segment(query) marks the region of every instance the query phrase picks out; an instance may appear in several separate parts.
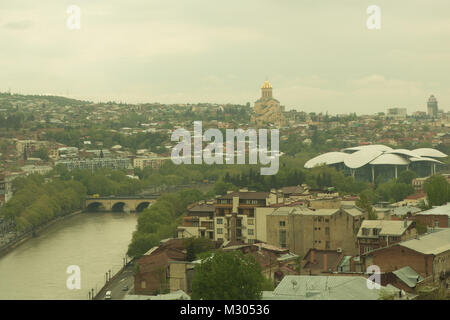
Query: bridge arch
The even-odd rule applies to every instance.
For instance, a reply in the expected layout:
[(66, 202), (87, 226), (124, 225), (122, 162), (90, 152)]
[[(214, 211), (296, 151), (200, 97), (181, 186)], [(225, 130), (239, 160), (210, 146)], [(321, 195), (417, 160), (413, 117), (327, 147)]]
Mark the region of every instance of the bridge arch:
[(105, 211), (106, 209), (103, 203), (101, 202), (92, 202), (88, 204), (86, 209), (87, 209), (88, 212), (92, 212)]
[(138, 203), (136, 206), (136, 212), (141, 212), (146, 209), (146, 208), (150, 206), (150, 201), (145, 201)]
[(122, 201), (119, 201), (115, 203), (111, 206), (111, 211), (116, 212), (123, 212), (127, 210), (125, 209), (131, 209), (126, 203)]

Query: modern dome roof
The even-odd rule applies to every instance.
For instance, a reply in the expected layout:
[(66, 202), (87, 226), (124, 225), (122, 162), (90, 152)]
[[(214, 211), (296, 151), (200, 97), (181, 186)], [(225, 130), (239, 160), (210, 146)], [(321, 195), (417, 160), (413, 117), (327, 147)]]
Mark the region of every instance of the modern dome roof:
[(370, 162), (371, 165), (408, 165), (410, 162), (406, 159), (396, 154), (390, 153), (392, 154), (384, 153), (379, 156), (375, 159)]
[(324, 154), (323, 154), (311, 159), (305, 163), (304, 167), (307, 168), (312, 168), (318, 165), (324, 164), (329, 165), (339, 163), (343, 163), (346, 158), (346, 157), (350, 156), (349, 154), (341, 152), (329, 152)]
[(447, 157), (447, 155), (438, 150), (430, 148), (421, 148), (413, 150), (414, 153), (420, 156), (436, 158), (443, 158)]
[(383, 151), (382, 152), (393, 150), (393, 149), (387, 146), (381, 145), (362, 145), (364, 146), (360, 146), (348, 148), (343, 149), (342, 151), (352, 151), (369, 150)]
[(428, 148), (421, 148), (413, 150), (401, 149), (393, 149), (387, 146), (381, 145), (366, 145), (343, 149), (342, 152), (329, 152), (318, 156), (305, 163), (305, 168), (311, 168), (317, 165), (324, 164), (329, 165), (343, 162), (349, 169), (358, 169), (368, 164), (373, 165), (407, 165), (413, 162), (429, 162), (442, 164), (442, 162), (433, 158), (444, 158), (448, 156), (436, 149)]
[(344, 161), (344, 164), (348, 167), (352, 169), (354, 169), (362, 167), (375, 159), (380, 156), (383, 152), (374, 148), (365, 148), (349, 155)]
[(432, 162), (442, 164), (444, 164), (440, 161), (432, 158), (424, 157), (413, 157), (409, 159), (412, 162), (417, 162), (421, 161), (428, 162)]

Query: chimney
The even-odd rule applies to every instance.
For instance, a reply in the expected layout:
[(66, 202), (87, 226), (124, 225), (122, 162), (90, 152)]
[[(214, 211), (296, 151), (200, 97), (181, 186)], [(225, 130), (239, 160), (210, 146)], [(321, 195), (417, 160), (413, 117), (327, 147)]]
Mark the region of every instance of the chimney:
[(327, 255), (326, 252), (323, 256), (324, 272), (327, 272), (328, 271), (327, 266)]

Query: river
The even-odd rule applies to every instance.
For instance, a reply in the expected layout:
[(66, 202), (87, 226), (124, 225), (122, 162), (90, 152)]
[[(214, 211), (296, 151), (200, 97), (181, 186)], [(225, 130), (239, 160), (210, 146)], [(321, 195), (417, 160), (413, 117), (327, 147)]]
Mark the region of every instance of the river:
[[(137, 214), (105, 212), (97, 213), (82, 213), (58, 222), (52, 225), (37, 237), (28, 240), (4, 256), (0, 257), (0, 299), (56, 299), (60, 300), (71, 299), (75, 300), (88, 299), (88, 293), (92, 287), (97, 292), (105, 284), (105, 273), (110, 269), (114, 275), (123, 265), (123, 260), (137, 223)], [(68, 290), (66, 282), (70, 275), (66, 273), (67, 268), (72, 265), (79, 266), (81, 275), (81, 289)]]

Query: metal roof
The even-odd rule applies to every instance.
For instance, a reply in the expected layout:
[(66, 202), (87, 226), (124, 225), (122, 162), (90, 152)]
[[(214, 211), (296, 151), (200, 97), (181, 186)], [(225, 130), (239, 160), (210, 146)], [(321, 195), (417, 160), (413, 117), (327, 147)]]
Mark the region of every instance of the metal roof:
[(412, 151), (420, 156), (436, 158), (443, 158), (447, 157), (447, 155), (438, 150), (430, 148), (419, 148)]
[(344, 164), (348, 167), (354, 169), (362, 167), (375, 159), (380, 156), (384, 152), (376, 149), (365, 149), (356, 152), (350, 155), (344, 160)]
[(402, 246), (424, 254), (431, 254), (436, 255), (450, 250), (450, 228), (446, 228), (441, 230), (428, 234), (422, 236), (417, 239), (408, 240), (398, 244)]
[(415, 286), (425, 278), (421, 276), (409, 266), (407, 266), (392, 272), (407, 285), (411, 288), (417, 287)]
[(326, 276), (286, 275), (273, 292), (263, 292), (263, 299), (301, 300), (378, 300), (380, 296), (380, 290), (385, 289), (382, 285), (380, 289), (369, 289), (367, 286), (367, 279), (360, 276)]
[(397, 154), (390, 153), (390, 154), (384, 153), (386, 154), (382, 154), (370, 162), (371, 165), (408, 165), (410, 162), (406, 159)]
[(330, 165), (344, 162), (344, 161), (349, 155), (348, 153), (338, 152), (330, 152), (323, 154), (311, 159), (304, 164), (305, 168), (312, 168), (319, 165), (323, 164)]
[(450, 219), (450, 203), (446, 203), (448, 204), (442, 206), (438, 206), (428, 210), (417, 213), (419, 215), (447, 215)]
[[(357, 235), (357, 237), (378, 237), (378, 235), (384, 236), (385, 235), (397, 236), (401, 236), (412, 223), (412, 221), (405, 221), (385, 220), (364, 220), (362, 223)], [(367, 235), (363, 235), (362, 231), (364, 228), (369, 229), (380, 229), (379, 233), (376, 235), (371, 234)], [(407, 223), (405, 227), (405, 222)]]

